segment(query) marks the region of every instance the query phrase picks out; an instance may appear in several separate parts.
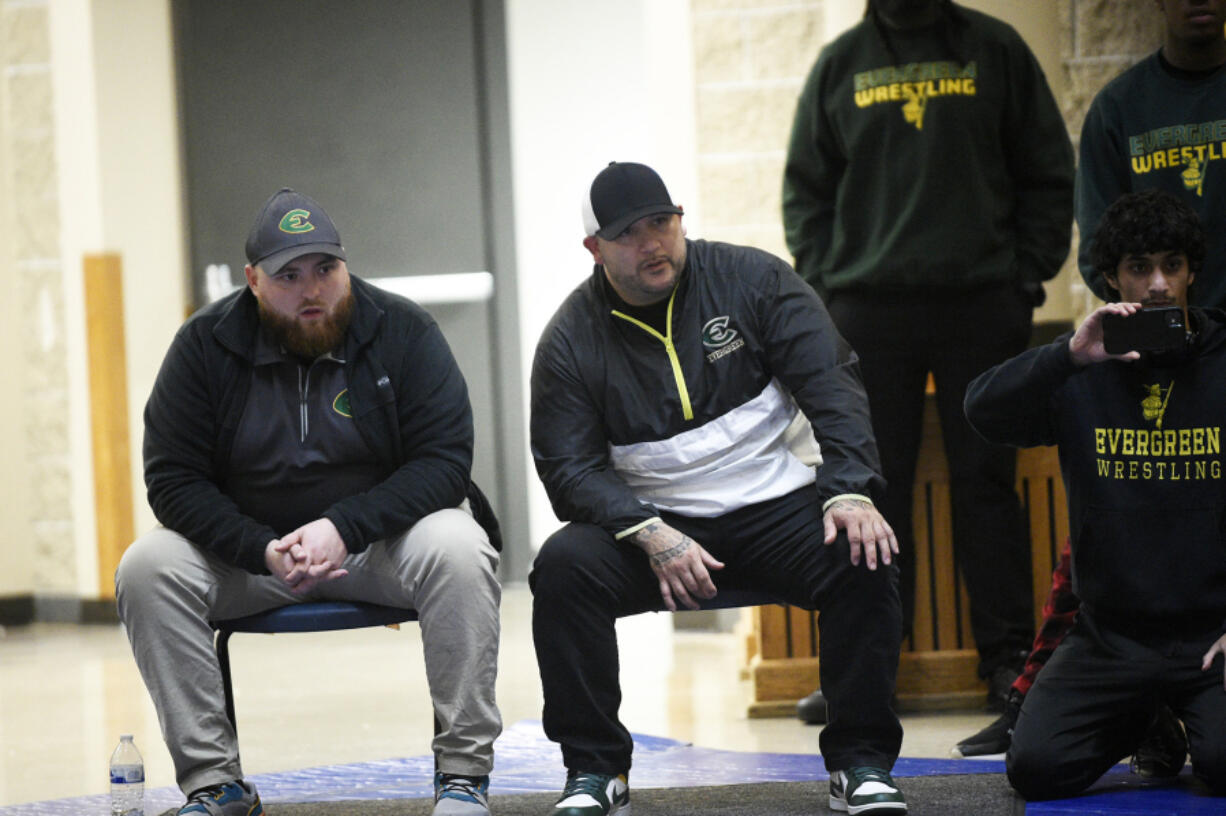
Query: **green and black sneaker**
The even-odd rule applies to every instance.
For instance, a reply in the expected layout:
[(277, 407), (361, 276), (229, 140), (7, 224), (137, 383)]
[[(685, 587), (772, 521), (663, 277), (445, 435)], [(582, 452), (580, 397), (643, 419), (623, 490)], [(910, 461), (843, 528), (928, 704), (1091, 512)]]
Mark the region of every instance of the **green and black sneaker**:
[(563, 793), (551, 812), (551, 816), (630, 816), (630, 801), (627, 775), (609, 775), (569, 771)]
[(832, 773), (830, 779), (829, 807), (833, 810), (846, 812), (852, 816), (860, 814), (903, 814), (907, 812), (905, 797), (894, 782), (888, 771), (879, 768), (862, 766)]

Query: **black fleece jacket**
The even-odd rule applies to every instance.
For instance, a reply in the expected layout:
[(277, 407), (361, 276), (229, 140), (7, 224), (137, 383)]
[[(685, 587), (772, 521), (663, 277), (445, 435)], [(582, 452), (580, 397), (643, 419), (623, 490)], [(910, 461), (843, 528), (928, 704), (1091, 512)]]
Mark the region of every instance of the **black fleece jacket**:
[[(464, 379), (435, 320), (416, 304), (350, 276), (356, 304), (343, 349), (354, 424), (385, 470), (384, 479), (373, 488), (317, 511), (334, 523), (350, 553), (363, 552), (372, 542), (398, 535), (429, 513), (459, 505), (466, 497), (495, 546), (500, 546), (499, 528), (487, 501), (470, 478), (473, 437), (471, 410)], [(246, 287), (194, 313), (177, 333), (164, 360), (145, 409), (144, 462), (148, 500), (159, 522), (226, 562), (258, 574), (266, 573), (265, 546), (279, 534), (262, 521), (243, 514), (224, 490), (235, 436), (249, 393), (259, 321), (256, 299)]]
[[(559, 519), (600, 525), (616, 537), (659, 514), (657, 508), (641, 500), (616, 472), (610, 457), (611, 446), (677, 439), (684, 432), (715, 425), (719, 419), (743, 407), (776, 378), (810, 421), (824, 461), (816, 474), (816, 497), (824, 502), (838, 495), (855, 494), (878, 498), (885, 487), (855, 353), (836, 330), (819, 298), (784, 261), (754, 248), (701, 240), (686, 240), (686, 262), (673, 299), (667, 342), (618, 315), (607, 294), (600, 266), (568, 296), (548, 324), (537, 347), (531, 379), (531, 445), (536, 467)], [(712, 453), (742, 443), (740, 439), (710, 442)]]

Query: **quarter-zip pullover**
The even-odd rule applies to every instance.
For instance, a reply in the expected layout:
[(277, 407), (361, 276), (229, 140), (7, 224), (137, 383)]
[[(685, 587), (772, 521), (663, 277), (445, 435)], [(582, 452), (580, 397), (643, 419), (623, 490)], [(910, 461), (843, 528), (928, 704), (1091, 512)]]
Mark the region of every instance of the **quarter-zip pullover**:
[[(848, 494), (873, 496), (883, 487), (856, 356), (838, 334), (816, 294), (784, 261), (760, 250), (716, 242), (686, 240), (686, 262), (666, 312), (664, 332), (621, 310), (611, 298), (600, 267), (567, 298), (547, 327), (537, 348), (532, 375), (531, 443), (536, 466), (560, 520), (596, 523), (620, 538), (631, 533), (662, 510), (704, 518), (774, 498), (815, 482), (821, 500)], [(824, 462), (815, 475), (812, 466), (815, 434)]]
[(241, 511), (266, 523), (282, 536), (317, 518), (319, 509), (330, 506), (342, 498), (367, 491), (384, 478), (385, 470), (355, 427), (348, 401), (348, 387), (343, 360), (329, 353), (310, 362), (297, 357), (270, 343), (261, 331), (257, 345), (250, 392), (236, 434), (234, 451), (224, 483), (226, 492), (234, 497)]
[[(496, 547), (502, 545), (498, 523), (483, 493), (471, 482), (472, 424), (465, 382), (435, 321), (417, 305), (349, 275), (356, 305), (342, 348), (346, 393), (342, 408), (353, 415), (353, 425), (370, 449), (382, 476), (376, 486), (313, 509), (315, 516), (332, 520), (350, 553), (363, 552), (372, 542), (400, 534), (432, 511), (458, 506), (466, 497)], [(257, 574), (267, 572), (263, 554), (269, 541), (280, 536), (270, 523), (238, 509), (243, 497), (228, 490), (225, 481), (233, 474), (238, 426), (249, 405), (256, 367), (255, 352), (260, 326), (255, 296), (246, 287), (198, 311), (179, 329), (166, 356), (145, 409), (145, 476), (149, 502), (159, 522), (223, 560)]]

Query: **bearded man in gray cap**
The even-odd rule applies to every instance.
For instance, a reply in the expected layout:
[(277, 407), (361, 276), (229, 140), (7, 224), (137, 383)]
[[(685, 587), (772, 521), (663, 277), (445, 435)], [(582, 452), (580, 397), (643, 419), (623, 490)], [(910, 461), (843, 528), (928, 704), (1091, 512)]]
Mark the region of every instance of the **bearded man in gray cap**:
[(818, 295), (782, 260), (753, 248), (685, 238), (681, 214), (657, 173), (640, 163), (612, 163), (597, 175), (584, 202), (585, 246), (596, 262), (591, 274), (562, 304), (538, 342), (531, 379), (531, 446), (537, 469), (563, 527), (544, 543), (532, 567), (533, 633), (544, 693), (543, 725), (548, 738), (560, 743), (568, 776), (553, 816), (611, 816), (628, 813), (632, 737), (617, 717), (621, 698), (615, 618), (652, 610), (692, 608), (726, 590), (755, 590), (801, 607), (821, 610), (821, 680), (830, 702), (830, 719), (819, 740), (830, 782), (829, 805), (851, 813), (906, 813), (906, 800), (889, 775), (901, 746), (902, 728), (891, 707), (901, 634), (894, 533), (873, 504), (884, 486), (856, 356), (834, 327)]
[(264, 202), (246, 242), (246, 287), (197, 312), (180, 328), (166, 356), (145, 409), (145, 477), (150, 505), (162, 526), (140, 537), (126, 552), (116, 573), (116, 599), (140, 671), (153, 700), (186, 803), (177, 813), (207, 816), (258, 816), (264, 812), (254, 785), (244, 780), (235, 731), (226, 716), (221, 676), (208, 623), (310, 600), (353, 600), (417, 609), (435, 717), (435, 814), (488, 815), (488, 777), (501, 724), (494, 693), (499, 635), (499, 524), (470, 475), (474, 431), (465, 383), (438, 325), (420, 306), (349, 275), (340, 235), (322, 207), (306, 196), (284, 188)]

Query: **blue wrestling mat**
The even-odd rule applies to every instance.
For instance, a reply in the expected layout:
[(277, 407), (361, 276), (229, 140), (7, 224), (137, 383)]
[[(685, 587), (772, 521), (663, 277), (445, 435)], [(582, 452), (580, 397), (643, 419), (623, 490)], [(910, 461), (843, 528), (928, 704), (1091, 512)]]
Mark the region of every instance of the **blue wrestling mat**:
[(1186, 767), (1176, 780), (1146, 781), (1129, 772), (1127, 766), (1121, 765), (1111, 770), (1080, 796), (1067, 799), (1028, 803), (1025, 812), (1026, 816), (1221, 816), (1226, 813), (1226, 798), (1209, 796), (1208, 789), (1192, 777), (1191, 767)]
[[(634, 788), (676, 788), (709, 786), (714, 778), (726, 784), (820, 781), (829, 779), (820, 755), (737, 752), (702, 748), (669, 739), (635, 734)], [(432, 798), (433, 757), (425, 756), (322, 767), (247, 777), (258, 786), (262, 799), (269, 804)], [(1085, 794), (1073, 799), (1027, 804), (1026, 816), (1219, 816), (1226, 813), (1226, 800), (1205, 795), (1187, 769), (1176, 782), (1144, 783), (1121, 766), (1110, 772)], [(538, 721), (523, 721), (506, 729), (496, 744), (497, 766), (490, 788), (491, 795), (555, 792), (565, 775), (558, 747), (546, 739)], [(892, 773), (899, 779), (909, 777), (1004, 773), (1004, 762), (992, 760), (899, 759)], [(0, 816), (78, 816), (108, 813), (109, 799), (105, 794), (0, 807)], [(183, 797), (177, 788), (164, 787), (145, 791), (145, 809), (148, 816), (182, 804)]]

